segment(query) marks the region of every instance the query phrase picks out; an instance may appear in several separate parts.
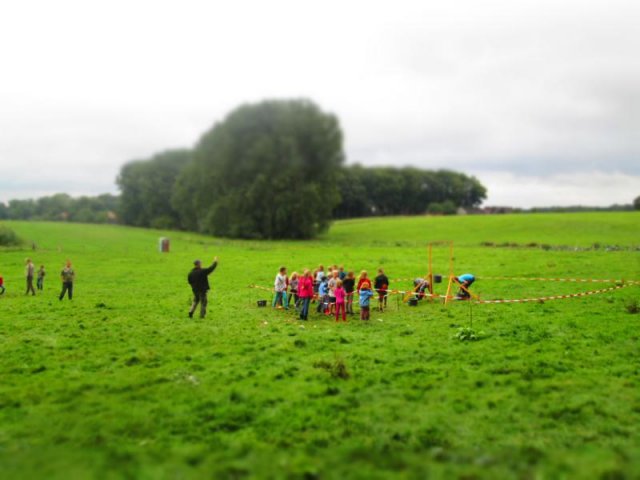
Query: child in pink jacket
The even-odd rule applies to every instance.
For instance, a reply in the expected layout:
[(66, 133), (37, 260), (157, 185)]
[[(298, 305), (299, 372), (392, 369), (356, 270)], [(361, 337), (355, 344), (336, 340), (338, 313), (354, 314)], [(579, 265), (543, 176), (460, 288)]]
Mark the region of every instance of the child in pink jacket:
[(345, 304), (346, 292), (343, 287), (341, 280), (337, 279), (336, 283), (336, 287), (334, 291), (335, 299), (335, 305), (336, 309), (335, 312), (336, 318), (336, 322), (340, 321), (339, 320), (339, 315), (342, 311), (342, 320), (346, 322), (346, 315)]

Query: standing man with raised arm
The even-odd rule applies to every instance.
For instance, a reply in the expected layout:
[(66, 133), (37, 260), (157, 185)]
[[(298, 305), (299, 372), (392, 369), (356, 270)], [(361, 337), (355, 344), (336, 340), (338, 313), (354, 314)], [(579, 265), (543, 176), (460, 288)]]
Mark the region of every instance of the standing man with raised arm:
[(214, 271), (218, 263), (218, 257), (215, 257), (213, 263), (207, 268), (202, 268), (201, 261), (196, 259), (194, 262), (194, 267), (188, 275), (188, 282), (192, 289), (194, 296), (193, 302), (188, 314), (191, 319), (199, 303), (200, 305), (200, 318), (204, 318), (206, 314), (207, 300), (207, 293), (210, 288), (208, 280), (208, 276)]

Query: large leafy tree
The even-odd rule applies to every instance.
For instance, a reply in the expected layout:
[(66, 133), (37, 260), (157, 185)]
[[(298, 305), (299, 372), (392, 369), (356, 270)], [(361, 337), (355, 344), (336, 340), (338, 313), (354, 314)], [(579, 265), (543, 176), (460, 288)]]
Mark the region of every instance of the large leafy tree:
[(337, 117), (322, 111), (316, 104), (306, 100), (269, 101), (241, 106), (203, 135), (193, 153), (193, 164), (183, 171), (174, 191), (173, 204), (179, 210), (184, 227), (222, 236), (248, 238), (311, 238), (328, 228), (334, 208), (340, 199), (336, 182), (343, 160), (342, 134)]
[(177, 228), (180, 224), (178, 214), (171, 204), (171, 198), (175, 183), (180, 173), (191, 159), (191, 150), (171, 150), (155, 155), (150, 159), (130, 162), (124, 165), (117, 179), (117, 183), (121, 191), (119, 214), (121, 221), (126, 224), (145, 227), (164, 228)]

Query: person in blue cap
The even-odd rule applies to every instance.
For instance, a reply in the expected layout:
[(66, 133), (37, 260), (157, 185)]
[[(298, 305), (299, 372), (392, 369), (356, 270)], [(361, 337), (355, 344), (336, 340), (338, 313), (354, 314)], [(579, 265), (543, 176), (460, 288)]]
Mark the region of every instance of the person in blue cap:
[(471, 296), (468, 290), (471, 285), (475, 282), (475, 276), (470, 273), (465, 273), (465, 274), (458, 276), (456, 280), (457, 280), (461, 287), (456, 297), (458, 299), (469, 299)]

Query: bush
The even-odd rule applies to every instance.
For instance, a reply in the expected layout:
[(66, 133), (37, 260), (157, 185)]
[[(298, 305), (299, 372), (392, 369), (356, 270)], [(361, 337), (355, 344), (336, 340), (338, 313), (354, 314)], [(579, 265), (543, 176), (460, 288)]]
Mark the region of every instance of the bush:
[(0, 225), (0, 246), (16, 246), (21, 244), (22, 240), (12, 230), (5, 226)]
[(457, 208), (455, 204), (450, 200), (446, 200), (443, 202), (433, 202), (428, 205), (427, 209), (427, 213), (433, 215), (453, 215), (457, 213)]
[(485, 335), (484, 332), (476, 332), (473, 328), (469, 327), (460, 327), (454, 337), (454, 338), (459, 340), (463, 342), (466, 341), (476, 341), (481, 339)]
[(631, 314), (636, 314), (640, 312), (640, 304), (637, 300), (633, 300), (629, 302), (625, 305), (625, 307), (626, 311)]

